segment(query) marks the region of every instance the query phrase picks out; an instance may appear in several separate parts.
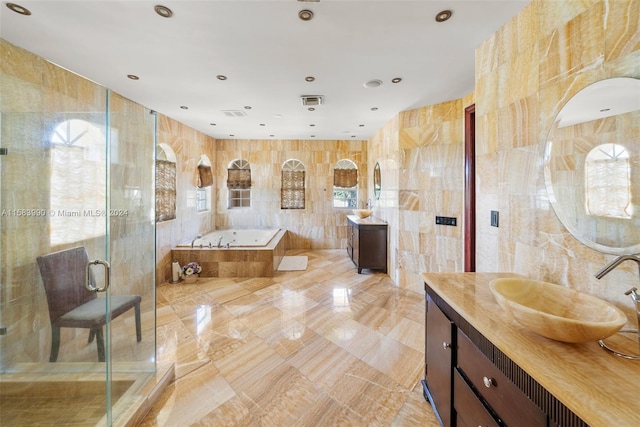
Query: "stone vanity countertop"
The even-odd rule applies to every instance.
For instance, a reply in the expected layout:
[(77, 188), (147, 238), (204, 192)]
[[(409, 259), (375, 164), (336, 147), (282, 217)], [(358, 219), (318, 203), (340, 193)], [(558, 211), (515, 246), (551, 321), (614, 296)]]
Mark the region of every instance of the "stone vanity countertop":
[(592, 427), (609, 426), (629, 427), (640, 425), (640, 413), (638, 402), (640, 395), (640, 362), (617, 357), (602, 349), (597, 342), (581, 344), (564, 343), (545, 338), (527, 330), (510, 318), (496, 302), (488, 284), (491, 280), (503, 277), (524, 277), (514, 273), (421, 273), (422, 280), (459, 314), (546, 389)]
[(347, 215), (347, 218), (352, 222), (359, 225), (388, 225), (386, 221), (370, 216), (366, 218), (361, 218), (356, 215)]

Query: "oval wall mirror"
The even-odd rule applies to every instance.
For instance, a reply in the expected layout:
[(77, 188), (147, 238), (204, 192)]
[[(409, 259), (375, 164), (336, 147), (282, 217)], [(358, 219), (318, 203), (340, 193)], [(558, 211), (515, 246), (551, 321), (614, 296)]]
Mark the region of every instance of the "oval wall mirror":
[(600, 252), (617, 255), (640, 254), (640, 79), (621, 77), (602, 80), (579, 91), (560, 110), (550, 130), (545, 147), (544, 160), (545, 181), (551, 203), (558, 218), (571, 234), (582, 243)]
[(380, 166), (378, 162), (377, 161), (374, 167), (373, 177), (374, 189), (374, 195), (376, 200), (380, 199), (381, 187), (381, 175)]

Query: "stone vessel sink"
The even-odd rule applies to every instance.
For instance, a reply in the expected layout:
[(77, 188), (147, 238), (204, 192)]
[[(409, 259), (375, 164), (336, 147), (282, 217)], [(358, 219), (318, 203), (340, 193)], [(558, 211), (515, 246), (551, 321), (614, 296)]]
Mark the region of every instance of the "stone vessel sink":
[(627, 321), (626, 315), (619, 309), (608, 302), (594, 296), (562, 286), (545, 282), (526, 279), (512, 278), (495, 279), (490, 282), (490, 288), (498, 303), (514, 320), (530, 330), (545, 337), (559, 341), (573, 343), (581, 343), (595, 341), (611, 336), (620, 330)]
[(353, 209), (353, 213), (359, 217), (363, 219), (369, 217), (372, 213), (373, 211), (369, 209)]

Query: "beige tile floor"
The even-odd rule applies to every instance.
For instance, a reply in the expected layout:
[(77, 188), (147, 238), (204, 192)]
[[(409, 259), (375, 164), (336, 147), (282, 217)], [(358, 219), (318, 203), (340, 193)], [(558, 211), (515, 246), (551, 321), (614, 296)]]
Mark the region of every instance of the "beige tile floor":
[(158, 357), (160, 361), (176, 361), (176, 380), (163, 393), (158, 402), (142, 421), (142, 426), (438, 426), (429, 404), (423, 399), (420, 384), (424, 366), (424, 294), (397, 288), (386, 274), (364, 271), (360, 275), (343, 250), (318, 250), (314, 251), (289, 251), (287, 255), (307, 255), (310, 261), (306, 271), (278, 272), (275, 277), (246, 279), (201, 279), (194, 285), (168, 284), (158, 286), (157, 321)]

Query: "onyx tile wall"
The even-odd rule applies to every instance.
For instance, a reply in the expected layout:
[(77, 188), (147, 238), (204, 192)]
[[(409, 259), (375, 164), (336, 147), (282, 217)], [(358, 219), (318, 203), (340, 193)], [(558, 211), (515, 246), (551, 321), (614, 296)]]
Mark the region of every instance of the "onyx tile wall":
[[(0, 284), (0, 310), (3, 324), (9, 331), (2, 339), (0, 366), (6, 368), (18, 363), (49, 362), (50, 326), (46, 296), (36, 261), (38, 256), (76, 246), (84, 246), (91, 258), (103, 258), (106, 246), (104, 233), (89, 238), (87, 232), (80, 241), (57, 241), (53, 236), (51, 193), (57, 187), (67, 187), (52, 177), (54, 158), (54, 132), (60, 125), (72, 120), (84, 120), (100, 128), (106, 128), (108, 113), (111, 143), (109, 173), (111, 207), (128, 211), (125, 217), (109, 216), (110, 255), (114, 265), (112, 273), (112, 293), (117, 294), (143, 294), (143, 320), (148, 309), (153, 311), (152, 279), (153, 269), (143, 268), (153, 264), (155, 249), (153, 245), (153, 227), (147, 215), (153, 202), (151, 168), (146, 169), (136, 160), (153, 156), (153, 125), (149, 121), (148, 110), (82, 77), (0, 39), (0, 111), (2, 115), (2, 145), (10, 153), (2, 158), (2, 185), (0, 193), (0, 208), (7, 211), (26, 209), (46, 211), (45, 215), (29, 216), (6, 214), (0, 218)], [(126, 185), (142, 188), (144, 196), (134, 210), (122, 190)], [(86, 331), (63, 327), (61, 361), (65, 356), (64, 347), (74, 335), (86, 337)], [(104, 207), (104, 200), (83, 193), (86, 208)], [(148, 349), (153, 341), (152, 335), (145, 334), (140, 349)], [(96, 193), (104, 192), (107, 183), (98, 183)], [(113, 327), (120, 327), (123, 321), (116, 321)], [(149, 360), (139, 352), (134, 356)]]
[[(372, 184), (369, 186), (370, 190), (368, 196), (373, 202), (374, 211), (373, 215), (388, 222), (388, 273), (396, 284), (400, 284), (398, 261), (398, 235), (397, 228), (399, 220), (399, 169), (401, 162), (399, 147), (399, 115), (396, 115), (368, 141), (368, 163), (373, 167), (377, 161), (381, 169), (381, 191), (378, 201), (374, 197)], [(369, 181), (372, 183), (372, 176)]]
[[(533, 278), (555, 282), (598, 295), (629, 311), (631, 305), (623, 291), (638, 285), (637, 267), (628, 262), (601, 280), (594, 279), (594, 274), (613, 258), (587, 248), (572, 237), (557, 219), (548, 199), (543, 176), (543, 151), (548, 131), (557, 113), (568, 99), (581, 89), (601, 79), (620, 76), (640, 77), (640, 8), (635, 0), (596, 1), (570, 1), (534, 0), (519, 14), (480, 46), (476, 52), (477, 194), (477, 271), (514, 271)], [(498, 210), (500, 214), (500, 228), (489, 227), (489, 210)]]
[[(476, 102), (476, 229), (477, 271), (511, 271), (580, 288), (619, 303), (622, 308), (630, 306), (622, 292), (637, 283), (637, 272), (631, 262), (599, 281), (592, 277), (611, 257), (592, 251), (570, 236), (556, 217), (547, 198), (543, 175), (542, 152), (550, 124), (561, 107), (572, 95), (587, 85), (603, 78), (617, 76), (640, 76), (639, 9), (633, 0), (563, 2), (551, 0), (534, 0), (526, 8), (479, 46), (476, 52), (476, 85), (474, 93), (458, 100), (399, 113), (369, 140), (368, 155), (370, 165), (380, 162), (382, 169), (382, 195), (376, 206), (376, 215), (389, 222), (390, 274), (398, 286), (419, 289), (421, 282), (417, 274), (422, 271), (463, 271), (464, 169), (464, 108)], [(434, 226), (436, 213), (458, 217), (458, 227)], [(490, 227), (490, 210), (500, 211), (500, 228)]]
[[(2, 185), (0, 189), (0, 206), (3, 210), (26, 209), (50, 209), (51, 161), (49, 145), (50, 136), (58, 123), (73, 116), (72, 112), (82, 111), (96, 122), (105, 119), (106, 93), (104, 89), (5, 41), (0, 38), (0, 89), (0, 111), (2, 115), (2, 146), (9, 151), (2, 159)], [(0, 284), (0, 307), (2, 326), (9, 328), (7, 335), (2, 337), (0, 356), (0, 366), (9, 367), (16, 363), (47, 361), (50, 330), (47, 302), (36, 261), (36, 257), (65, 247), (53, 247), (49, 237), (50, 215), (28, 217), (5, 214), (0, 219)], [(94, 247), (104, 248), (104, 239), (99, 242), (83, 242), (91, 254)]]
[[(367, 164), (367, 142), (360, 140), (216, 140), (216, 159), (213, 172), (217, 183), (217, 194), (214, 203), (216, 229), (237, 228), (255, 228), (276, 227), (288, 230), (289, 249), (327, 249), (346, 248), (347, 224), (346, 215), (351, 213), (350, 209), (333, 208), (333, 172), (335, 164), (342, 159), (351, 159), (358, 166), (358, 190), (359, 206), (363, 207), (368, 197), (368, 187), (369, 171), (373, 171), (373, 164)], [(298, 159), (305, 165), (306, 171), (305, 209), (280, 209), (281, 165), (289, 159)], [(241, 158), (250, 162), (252, 175), (251, 208), (228, 209), (227, 171), (228, 166), (232, 161)]]
[(177, 162), (176, 185), (177, 189), (176, 198), (176, 219), (161, 222), (156, 225), (156, 241), (157, 258), (156, 285), (172, 279), (171, 269), (171, 249), (181, 243), (192, 239), (199, 234), (205, 234), (215, 228), (216, 207), (215, 203), (217, 179), (215, 175), (210, 194), (211, 200), (211, 210), (204, 212), (197, 212), (195, 196), (197, 183), (197, 165), (202, 154), (207, 155), (213, 165), (216, 160), (216, 143), (214, 138), (208, 136), (162, 114), (158, 114), (157, 139), (158, 144), (167, 144), (175, 153)]
[[(381, 163), (382, 195), (377, 207), (378, 216), (389, 222), (390, 258), (390, 273), (397, 285), (420, 292), (424, 284), (418, 273), (428, 271), (463, 271), (464, 250), (463, 233), (464, 205), (464, 109), (473, 103), (473, 95), (461, 99), (401, 112), (370, 140), (369, 164)], [(435, 225), (435, 215), (457, 217), (457, 227)]]

